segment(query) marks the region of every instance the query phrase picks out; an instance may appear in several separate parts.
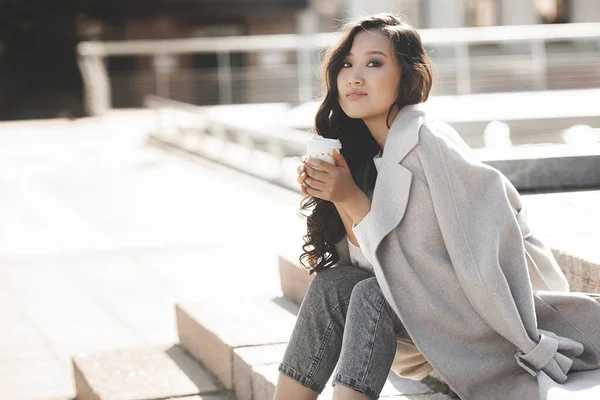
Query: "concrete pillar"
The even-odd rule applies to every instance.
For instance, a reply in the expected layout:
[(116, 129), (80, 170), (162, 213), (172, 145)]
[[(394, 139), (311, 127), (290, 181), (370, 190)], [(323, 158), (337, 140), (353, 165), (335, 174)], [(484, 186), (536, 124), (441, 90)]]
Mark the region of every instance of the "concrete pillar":
[(88, 115), (95, 116), (103, 115), (112, 108), (110, 81), (107, 73), (105, 61), (102, 57), (95, 56), (78, 55), (78, 65), (83, 79), (84, 87), (84, 96), (85, 108)]
[(313, 81), (318, 78), (315, 67), (318, 63), (318, 57), (311, 47), (313, 34), (317, 33), (318, 27), (318, 15), (314, 8), (310, 8), (299, 13), (297, 19), (297, 32), (299, 35), (301, 43), (297, 50), (298, 70), (298, 100), (300, 103), (313, 101)]
[(465, 2), (462, 0), (423, 0), (424, 12), (424, 28), (452, 28), (465, 27), (466, 7)]
[(571, 14), (570, 22), (596, 22), (600, 21), (600, 1), (596, 0), (570, 0), (570, 16)]
[[(527, 25), (538, 24), (540, 21), (535, 7), (534, 0), (501, 0), (500, 7), (500, 25)], [(596, 1), (598, 0), (591, 0)]]

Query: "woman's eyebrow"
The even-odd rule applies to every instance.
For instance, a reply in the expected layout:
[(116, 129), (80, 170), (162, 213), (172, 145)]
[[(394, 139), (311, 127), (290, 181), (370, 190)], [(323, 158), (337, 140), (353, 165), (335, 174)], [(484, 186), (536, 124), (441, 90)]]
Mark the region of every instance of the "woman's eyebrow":
[[(382, 55), (387, 58), (387, 55), (384, 53), (380, 51), (374, 50), (376, 51), (368, 51), (363, 54), (367, 55), (376, 54)], [(348, 56), (353, 56), (353, 53), (349, 51)]]

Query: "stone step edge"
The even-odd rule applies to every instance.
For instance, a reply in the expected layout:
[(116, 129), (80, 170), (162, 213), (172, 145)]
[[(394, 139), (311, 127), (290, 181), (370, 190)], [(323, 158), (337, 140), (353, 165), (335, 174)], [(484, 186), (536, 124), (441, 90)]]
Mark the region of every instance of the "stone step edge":
[(581, 257), (565, 248), (553, 247), (551, 249), (552, 253), (569, 282), (571, 287), (571, 291), (587, 293), (600, 293), (600, 260), (591, 260)]
[[(210, 324), (211, 320), (198, 319), (191, 308), (180, 305), (176, 305), (179, 315), (177, 324), (182, 344), (193, 357), (203, 363), (217, 378), (225, 388), (233, 391), (239, 400), (271, 400), (267, 398), (256, 397), (257, 390), (262, 393), (264, 388), (259, 390), (256, 386), (256, 379), (260, 379), (256, 375), (262, 366), (278, 364), (283, 357), (289, 336), (285, 336), (286, 342), (266, 344), (262, 343), (258, 344), (246, 343), (239, 345), (226, 333), (224, 337), (219, 337), (218, 328), (212, 328), (203, 324)], [(432, 391), (439, 391), (439, 388), (433, 388), (425, 382), (421, 382), (423, 388), (428, 388)], [(184, 324), (193, 324), (192, 329)], [(220, 347), (220, 350), (215, 351), (214, 347)], [(212, 349), (210, 355), (206, 349)], [(198, 347), (205, 346), (204, 350)]]
[[(181, 345), (198, 361), (207, 367), (217, 378), (221, 384), (229, 390), (236, 391), (236, 381), (245, 380), (250, 381), (250, 375), (239, 377), (235, 375), (236, 350), (250, 349), (265, 346), (273, 346), (287, 343), (295, 322), (295, 315), (298, 307), (290, 301), (282, 297), (274, 299), (253, 299), (239, 309), (234, 304), (230, 309), (219, 315), (219, 319), (211, 318), (203, 314), (205, 304), (195, 303), (176, 304), (176, 321), (178, 334)], [(255, 322), (258, 328), (250, 329), (250, 333), (238, 332), (237, 317), (237, 312), (241, 313), (239, 330), (248, 324)], [(264, 335), (261, 330), (264, 325), (272, 329), (268, 334)]]
[[(202, 398), (218, 400), (226, 400), (231, 394), (221, 385), (213, 374), (204, 366), (199, 364), (178, 342), (160, 345), (134, 346), (88, 352), (80, 352), (72, 356), (73, 377), (77, 400), (109, 400), (113, 398), (125, 398), (153, 400), (176, 398)], [(119, 393), (114, 393), (114, 385), (120, 385)], [(158, 386), (152, 391), (152, 383)], [(167, 383), (165, 377), (169, 378)]]

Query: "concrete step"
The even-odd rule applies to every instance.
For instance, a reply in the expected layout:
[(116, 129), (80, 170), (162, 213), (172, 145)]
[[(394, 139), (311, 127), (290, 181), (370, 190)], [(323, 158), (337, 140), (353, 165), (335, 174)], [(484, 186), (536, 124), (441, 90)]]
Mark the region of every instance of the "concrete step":
[(310, 274), (300, 267), (298, 257), (300, 254), (294, 254), (290, 252), (279, 254), (279, 272), (281, 289), (284, 295), (296, 304), (301, 304), (310, 283), (316, 274)]
[(255, 364), (272, 363), (280, 360), (285, 346), (272, 346), (286, 344), (294, 327), (298, 306), (288, 299), (282, 298), (273, 299), (250, 299), (243, 301), (217, 303), (213, 304), (201, 303), (176, 304), (176, 317), (179, 339), (184, 348), (211, 371), (227, 389), (233, 389), (239, 398), (251, 398), (251, 367)]
[(297, 248), (293, 249), (288, 248), (281, 252), (278, 257), (279, 265), (280, 284), (283, 295), (299, 305), (302, 301), (315, 274), (310, 274), (300, 266), (299, 257), (302, 252), (301, 246)]
[[(271, 400), (278, 375), (277, 367), (283, 356), (298, 312), (298, 306), (285, 297), (275, 299), (250, 299), (244, 302), (231, 304), (221, 304), (218, 308), (202, 303), (178, 304), (176, 310), (178, 331), (182, 346), (213, 373), (226, 388), (233, 390), (238, 400)], [(403, 379), (392, 373), (386, 385), (385, 393), (391, 396), (432, 394), (433, 390), (423, 383)]]
[[(273, 391), (269, 379), (260, 372), (264, 366), (274, 366), (276, 370), (278, 365), (282, 359), (287, 345), (287, 343), (273, 345), (245, 347), (235, 349), (234, 354), (233, 371), (235, 392), (238, 400), (272, 399)], [(275, 383), (277, 378), (275, 376)]]
[(226, 400), (231, 398), (230, 394), (219, 385), (216, 379), (178, 345), (165, 345), (91, 353), (81, 353), (72, 358), (77, 400), (110, 400), (117, 399), (140, 400), (168, 399), (173, 398), (195, 400)]
[(552, 248), (552, 253), (565, 275), (570, 285), (571, 292), (596, 293), (600, 293), (600, 259), (592, 260), (581, 256), (575, 251), (568, 248), (568, 244), (565, 243), (563, 248)]

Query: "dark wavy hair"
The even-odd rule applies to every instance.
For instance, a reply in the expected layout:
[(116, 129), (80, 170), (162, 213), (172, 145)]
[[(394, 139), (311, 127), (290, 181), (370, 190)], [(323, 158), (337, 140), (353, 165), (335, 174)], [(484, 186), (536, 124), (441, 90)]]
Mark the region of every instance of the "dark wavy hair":
[[(377, 174), (373, 158), (379, 151), (379, 147), (362, 119), (354, 119), (345, 114), (338, 101), (337, 75), (345, 58), (352, 46), (355, 35), (361, 31), (378, 31), (389, 37), (401, 72), (398, 95), (387, 114), (386, 125), (390, 127), (388, 120), (394, 108), (400, 109), (404, 106), (423, 102), (427, 100), (432, 86), (432, 64), (418, 33), (404, 18), (388, 13), (363, 17), (345, 24), (341, 27), (342, 36), (337, 44), (325, 52), (322, 73), (324, 88), (324, 94), (315, 118), (315, 132), (322, 137), (339, 139), (342, 144), (341, 152), (347, 162), (354, 180), (358, 187), (365, 193), (374, 188)], [(303, 237), (303, 252), (300, 257), (300, 265), (312, 274), (333, 265), (340, 260), (334, 244), (340, 241), (346, 232), (340, 216), (332, 202), (307, 195), (301, 202), (298, 213), (307, 219), (307, 233)]]

